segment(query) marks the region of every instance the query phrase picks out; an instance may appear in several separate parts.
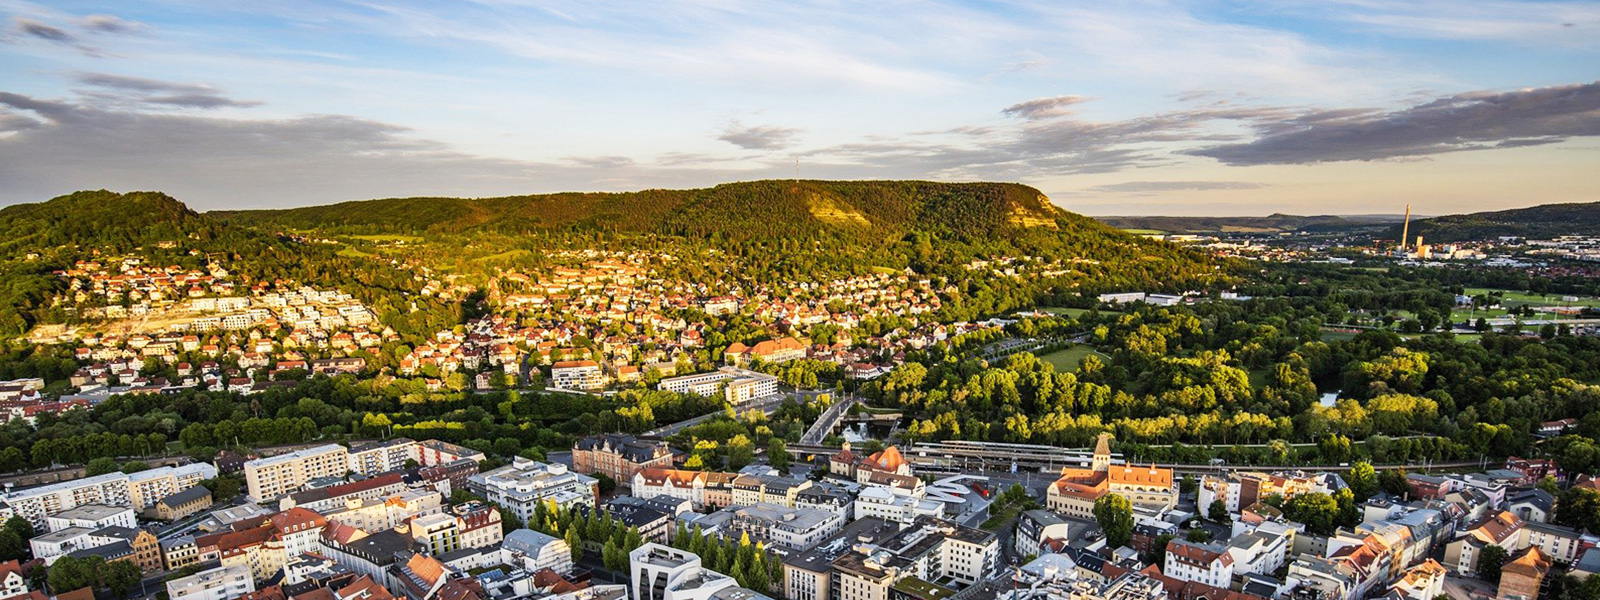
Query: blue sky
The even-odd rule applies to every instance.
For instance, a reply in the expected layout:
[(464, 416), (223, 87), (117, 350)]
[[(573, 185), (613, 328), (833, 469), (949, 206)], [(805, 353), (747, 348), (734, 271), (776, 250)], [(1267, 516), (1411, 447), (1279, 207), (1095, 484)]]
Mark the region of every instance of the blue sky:
[(1600, 3), (1445, 0), (1284, 2), (607, 2), (504, 0), (469, 2), (0, 2), (0, 203), (32, 202), (80, 188), (160, 189), (202, 209), (301, 205), (386, 196), (467, 195), (704, 186), (726, 181), (795, 176), (809, 178), (904, 178), (1018, 181), (1036, 186), (1065, 208), (1091, 214), (1397, 213), (1406, 202), (1429, 214), (1600, 199), (1600, 52)]

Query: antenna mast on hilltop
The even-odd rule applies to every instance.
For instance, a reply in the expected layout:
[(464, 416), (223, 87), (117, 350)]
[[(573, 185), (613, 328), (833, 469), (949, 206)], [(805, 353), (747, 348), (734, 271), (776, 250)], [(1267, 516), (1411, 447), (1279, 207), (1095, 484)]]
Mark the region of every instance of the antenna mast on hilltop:
[(1409, 232), (1409, 222), (1411, 210), (1410, 205), (1406, 204), (1403, 230), (1400, 242), (1400, 250), (1403, 251), (1406, 249)]

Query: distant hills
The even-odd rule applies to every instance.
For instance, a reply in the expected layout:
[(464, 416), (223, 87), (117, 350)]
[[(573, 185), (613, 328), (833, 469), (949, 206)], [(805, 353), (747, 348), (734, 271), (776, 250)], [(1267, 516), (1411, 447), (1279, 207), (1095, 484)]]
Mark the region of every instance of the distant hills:
[(393, 309), (418, 289), (410, 274), (377, 261), (358, 260), (341, 256), (327, 246), (300, 244), (268, 231), (244, 227), (196, 212), (164, 193), (147, 191), (121, 193), (99, 190), (75, 192), (40, 203), (14, 205), (0, 209), (0, 336), (21, 334), (36, 323), (70, 322), (71, 315), (50, 299), (66, 289), (67, 281), (54, 273), (82, 260), (109, 260), (125, 253), (134, 253), (157, 265), (199, 269), (211, 261), (220, 261), (244, 282), (289, 279), (316, 286), (345, 289), (382, 311)]
[(208, 215), (241, 223), (270, 223), (286, 228), (341, 233), (450, 233), (480, 230), (508, 233), (576, 229), (693, 236), (761, 237), (804, 236), (828, 232), (843, 232), (879, 235), (922, 231), (966, 235), (989, 235), (1033, 227), (1057, 228), (1067, 224), (1092, 227), (1092, 220), (1057, 209), (1038, 190), (1015, 183), (940, 183), (916, 181), (871, 181), (853, 182), (770, 180), (723, 184), (711, 188), (610, 193), (562, 193), (491, 198), (390, 198), (279, 210), (217, 211)]
[(1118, 216), (1096, 217), (1102, 222), (1119, 229), (1176, 234), (1267, 233), (1292, 232), (1302, 231), (1316, 233), (1324, 233), (1380, 227), (1389, 222), (1399, 223), (1404, 219), (1402, 215), (1303, 216), (1278, 213), (1262, 217), (1249, 216), (1239, 217), (1179, 217), (1157, 216)]
[[(1447, 242), (1489, 239), (1501, 236), (1516, 236), (1534, 238), (1547, 238), (1562, 235), (1600, 235), (1600, 202), (1584, 203), (1550, 204), (1518, 209), (1445, 216), (1411, 221), (1410, 234), (1413, 239), (1421, 234), (1427, 242)], [(1388, 237), (1398, 240), (1402, 229), (1397, 225), (1388, 230)]]
[[(852, 182), (777, 180), (733, 183), (702, 189), (599, 193), (565, 193), (489, 198), (392, 198), (277, 210), (196, 212), (161, 192), (79, 192), (40, 203), (0, 209), (0, 257), (7, 281), (0, 332), (18, 333), (34, 324), (71, 318), (47, 302), (65, 283), (50, 273), (101, 250), (147, 252), (166, 264), (192, 263), (214, 255), (230, 260), (230, 269), (245, 279), (288, 279), (344, 289), (374, 304), (386, 322), (418, 320), (405, 330), (427, 331), (438, 319), (408, 316), (417, 283), (393, 258), (403, 257), (482, 285), (506, 271), (549, 267), (547, 256), (569, 248), (645, 249), (694, 258), (675, 262), (673, 276), (713, 281), (730, 276), (752, 281), (799, 282), (841, 275), (910, 270), (959, 289), (959, 301), (946, 304), (947, 317), (971, 318), (1099, 291), (1194, 289), (1222, 277), (1208, 255), (1133, 235), (1057, 207), (1033, 187), (1008, 183), (941, 183), (917, 181), (868, 181)], [(996, 259), (1027, 261), (1020, 276), (997, 277), (969, 266)], [(374, 247), (373, 239), (402, 234), (416, 240), (402, 247)], [(335, 244), (305, 243), (294, 233), (340, 240)], [(445, 320), (459, 317), (461, 305), (443, 311)]]
[(110, 250), (129, 249), (147, 243), (216, 232), (215, 225), (177, 200), (158, 192), (133, 192), (122, 194), (99, 190), (77, 192), (42, 203), (12, 205), (0, 210), (0, 257), (12, 257), (67, 245), (103, 247)]

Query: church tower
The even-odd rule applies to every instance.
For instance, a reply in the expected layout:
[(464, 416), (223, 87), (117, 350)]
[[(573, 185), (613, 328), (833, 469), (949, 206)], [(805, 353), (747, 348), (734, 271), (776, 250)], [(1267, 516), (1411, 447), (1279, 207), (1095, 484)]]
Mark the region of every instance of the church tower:
[(1092, 470), (1096, 472), (1108, 472), (1110, 464), (1111, 456), (1109, 445), (1111, 437), (1111, 433), (1102, 432), (1099, 436), (1092, 460)]

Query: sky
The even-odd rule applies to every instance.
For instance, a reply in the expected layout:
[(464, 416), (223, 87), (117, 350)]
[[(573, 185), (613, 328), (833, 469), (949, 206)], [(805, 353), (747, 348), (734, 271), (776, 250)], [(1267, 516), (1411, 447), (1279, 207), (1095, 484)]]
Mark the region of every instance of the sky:
[(0, 204), (36, 202), (79, 189), (162, 190), (200, 210), (285, 207), (395, 196), (492, 196), (560, 191), (703, 187), (725, 182), (768, 178), (1016, 181), (1036, 187), (1065, 209), (1092, 215), (1395, 214), (1450, 214), (1552, 203), (1600, 201), (1600, 2), (1479, 0), (1160, 1), (646, 1), (119, 0), (106, 2), (0, 0)]

